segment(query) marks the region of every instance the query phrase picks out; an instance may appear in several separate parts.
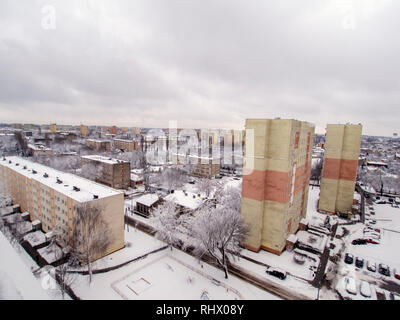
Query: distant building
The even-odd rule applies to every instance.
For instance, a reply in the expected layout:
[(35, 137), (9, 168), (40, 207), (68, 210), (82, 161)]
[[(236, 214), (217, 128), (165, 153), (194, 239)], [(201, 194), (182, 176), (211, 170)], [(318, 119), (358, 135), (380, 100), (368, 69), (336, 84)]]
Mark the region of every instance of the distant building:
[(113, 141), (115, 150), (116, 149), (118, 149), (129, 152), (132, 152), (139, 149), (139, 145), (138, 141), (125, 139), (120, 139), (114, 138)]
[(374, 167), (381, 167), (388, 168), (388, 163), (380, 161), (366, 161), (367, 166)]
[(84, 125), (80, 125), (80, 130), (81, 136), (86, 137), (87, 137), (89, 133), (88, 130), (88, 126)]
[(44, 232), (50, 232), (57, 224), (60, 228), (61, 246), (71, 244), (74, 228), (74, 218), (78, 206), (84, 203), (101, 206), (103, 219), (107, 223), (112, 242), (103, 253), (99, 254), (99, 258), (124, 247), (124, 194), (116, 190), (77, 176), (58, 171), (52, 168), (17, 157), (0, 158), (0, 179), (6, 183), (6, 188), (15, 203), (19, 203), (22, 212), (29, 211), (29, 217), (31, 221), (40, 220)]
[(244, 245), (247, 249), (258, 252), (261, 248), (276, 254), (281, 254), (285, 247), (288, 236), (297, 232), (300, 220), (306, 216), (308, 196), (308, 190), (311, 167), (312, 149), (314, 138), (314, 125), (303, 121), (279, 119), (246, 119), (246, 142), (243, 172), (241, 215), (249, 228), (249, 233)]
[(50, 132), (52, 133), (56, 133), (57, 132), (57, 128), (56, 124), (50, 124)]
[(110, 133), (114, 135), (116, 135), (118, 130), (116, 126), (112, 126), (110, 130)]
[(206, 178), (213, 178), (219, 175), (220, 173), (220, 159), (218, 158), (213, 157), (189, 155), (188, 157), (189, 161), (192, 165), (192, 172), (191, 172), (194, 176)]
[(33, 157), (34, 156), (49, 156), (53, 155), (53, 151), (52, 149), (40, 144), (28, 144), (28, 148), (31, 152)]
[(86, 146), (90, 148), (91, 149), (98, 151), (111, 151), (111, 143), (109, 140), (91, 139), (86, 139)]
[(334, 213), (351, 214), (357, 173), (358, 163), (360, 152), (360, 148), (362, 129), (362, 125), (342, 124), (328, 124), (326, 131), (325, 156), (324, 160), (320, 190), (319, 209), (321, 212)]
[(128, 189), (130, 186), (130, 162), (97, 155), (92, 155), (88, 156), (81, 156), (82, 165), (87, 164), (101, 165), (101, 172), (98, 177), (93, 177), (97, 182), (101, 183), (113, 188), (120, 189)]

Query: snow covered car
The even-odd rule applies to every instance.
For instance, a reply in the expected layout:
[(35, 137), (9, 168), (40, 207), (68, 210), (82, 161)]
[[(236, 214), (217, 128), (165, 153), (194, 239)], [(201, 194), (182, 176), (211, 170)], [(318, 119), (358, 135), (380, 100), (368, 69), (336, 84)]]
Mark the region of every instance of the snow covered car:
[(363, 295), (365, 297), (371, 297), (371, 291), (370, 284), (367, 282), (363, 280), (362, 279), (360, 286), (360, 291), (361, 295)]
[(363, 268), (364, 264), (364, 259), (362, 258), (356, 257), (355, 264), (355, 266), (359, 268)]
[(381, 264), (383, 263), (379, 264), (378, 271), (381, 274), (389, 277), (390, 275), (390, 271), (389, 267), (385, 264)]
[(376, 264), (374, 263), (369, 262), (371, 261), (367, 261), (367, 269), (372, 272), (376, 272)]
[(356, 283), (354, 279), (354, 278), (349, 277), (345, 277), (345, 288), (348, 293), (355, 295), (357, 294), (357, 290)]
[(352, 254), (348, 253), (347, 252), (344, 259), (345, 263), (350, 264), (352, 264), (354, 260), (354, 256)]
[(286, 278), (287, 274), (286, 272), (280, 269), (271, 267), (268, 267), (266, 271), (266, 273), (278, 278), (282, 280), (284, 280)]

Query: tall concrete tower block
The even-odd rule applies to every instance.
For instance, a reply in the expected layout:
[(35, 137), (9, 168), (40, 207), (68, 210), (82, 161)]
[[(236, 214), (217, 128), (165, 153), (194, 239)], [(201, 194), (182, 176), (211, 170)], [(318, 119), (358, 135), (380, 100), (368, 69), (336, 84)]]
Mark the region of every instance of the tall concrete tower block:
[(249, 229), (249, 234), (244, 244), (247, 249), (258, 252), (260, 248), (280, 255), (285, 247), (287, 237), (298, 230), (300, 220), (306, 216), (307, 209), (308, 191), (311, 167), (312, 146), (314, 138), (314, 125), (309, 123), (295, 120), (277, 119), (246, 119), (246, 130), (245, 153), (243, 171), (242, 200), (241, 211), (242, 216)]
[(321, 181), (319, 205), (319, 210), (328, 213), (351, 213), (355, 187), (362, 130), (362, 125), (342, 124), (327, 124), (326, 135), (324, 162)]

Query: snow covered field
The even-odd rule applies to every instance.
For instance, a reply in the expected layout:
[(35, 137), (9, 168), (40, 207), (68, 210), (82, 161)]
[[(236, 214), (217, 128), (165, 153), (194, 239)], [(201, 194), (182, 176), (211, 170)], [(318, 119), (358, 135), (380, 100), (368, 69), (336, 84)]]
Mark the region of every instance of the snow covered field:
[[(205, 263), (200, 263), (195, 258), (181, 251), (165, 249), (112, 271), (93, 275), (93, 283), (89, 284), (87, 275), (79, 275), (73, 286), (75, 293), (82, 299), (200, 299), (203, 292), (207, 292), (209, 299), (279, 299), (279, 298), (244, 281), (232, 275), (226, 280), (222, 271)], [(159, 241), (138, 230), (133, 231), (131, 227), (130, 235), (131, 241), (137, 240), (137, 244), (142, 248), (136, 253), (150, 252)], [(106, 257), (110, 261), (116, 264), (134, 258), (135, 254), (131, 251), (128, 256), (127, 251), (120, 253), (123, 249)], [(220, 286), (210, 279), (215, 279), (221, 282)], [(174, 271), (169, 269), (168, 264)]]

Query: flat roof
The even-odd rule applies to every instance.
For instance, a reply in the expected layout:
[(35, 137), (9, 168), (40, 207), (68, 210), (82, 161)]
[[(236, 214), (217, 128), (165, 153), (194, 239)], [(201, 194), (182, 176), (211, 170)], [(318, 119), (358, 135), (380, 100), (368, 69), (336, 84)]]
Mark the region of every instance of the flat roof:
[(128, 162), (128, 161), (117, 159), (109, 157), (107, 157), (99, 155), (88, 155), (80, 157), (83, 158), (87, 159), (101, 162), (111, 164), (125, 163)]
[[(15, 156), (5, 157), (6, 160), (0, 159), (0, 165), (11, 168), (13, 170), (31, 179), (39, 182), (46, 186), (79, 202), (86, 202), (94, 199), (94, 195), (97, 195), (99, 199), (120, 194), (122, 194), (122, 192), (90, 180), (68, 173), (62, 172), (52, 168)], [(79, 187), (80, 191), (74, 191), (73, 186)], [(57, 183), (57, 178), (63, 182), (61, 183)], [(47, 177), (43, 177), (46, 172)], [(37, 173), (33, 173), (34, 169)]]

